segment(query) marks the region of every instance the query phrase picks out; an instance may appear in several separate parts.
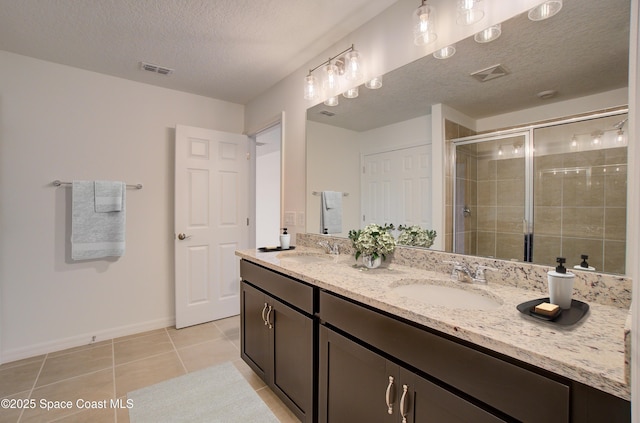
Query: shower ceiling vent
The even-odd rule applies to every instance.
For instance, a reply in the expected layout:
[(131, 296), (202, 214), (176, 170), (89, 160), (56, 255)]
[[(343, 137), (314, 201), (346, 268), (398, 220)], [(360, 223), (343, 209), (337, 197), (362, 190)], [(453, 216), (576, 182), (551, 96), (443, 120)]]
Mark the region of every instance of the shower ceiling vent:
[(502, 65), (498, 64), (469, 74), (474, 78), (480, 82), (485, 82), (510, 74)]
[(140, 62), (140, 65), (141, 69), (147, 71), (167, 76), (173, 73), (175, 69), (169, 69), (171, 68), (164, 67), (157, 65), (144, 62)]

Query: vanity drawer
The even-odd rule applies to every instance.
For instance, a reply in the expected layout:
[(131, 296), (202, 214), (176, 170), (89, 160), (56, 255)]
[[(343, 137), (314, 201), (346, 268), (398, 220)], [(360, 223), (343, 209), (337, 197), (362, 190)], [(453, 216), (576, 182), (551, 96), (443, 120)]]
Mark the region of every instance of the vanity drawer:
[(569, 386), (547, 377), (442, 336), (425, 328), (419, 327), (321, 290), (319, 312), (322, 323), (328, 324), (345, 332), (367, 344), (464, 393), (520, 421), (569, 422), (570, 412), (570, 390)]
[(240, 265), (240, 274), (242, 279), (263, 290), (273, 296), (311, 315), (314, 313), (314, 288), (300, 281), (255, 264), (245, 260), (241, 260)]

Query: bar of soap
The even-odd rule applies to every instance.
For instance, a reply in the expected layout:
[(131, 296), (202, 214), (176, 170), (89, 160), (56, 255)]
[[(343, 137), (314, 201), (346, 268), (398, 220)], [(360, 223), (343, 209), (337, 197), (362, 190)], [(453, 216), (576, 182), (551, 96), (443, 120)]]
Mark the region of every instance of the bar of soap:
[(538, 314), (548, 316), (552, 316), (559, 312), (560, 307), (558, 305), (545, 302), (542, 303), (537, 305), (536, 305), (534, 309), (534, 312)]

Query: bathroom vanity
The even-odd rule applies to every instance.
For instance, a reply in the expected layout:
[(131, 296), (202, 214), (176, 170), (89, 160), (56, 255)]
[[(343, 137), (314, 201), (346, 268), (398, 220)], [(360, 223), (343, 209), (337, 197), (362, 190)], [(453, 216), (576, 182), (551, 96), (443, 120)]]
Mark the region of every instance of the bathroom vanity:
[(624, 327), (628, 312), (625, 308), (591, 302), (589, 315), (575, 326), (564, 328), (523, 315), (516, 310), (517, 303), (546, 296), (541, 292), (490, 282), (485, 286), (462, 286), (475, 295), (485, 296), (493, 301), (489, 306), (465, 305), (461, 308), (432, 304), (416, 296), (403, 294), (402, 285), (423, 283), (457, 287), (447, 274), (391, 263), (377, 269), (365, 271), (354, 266), (354, 256), (324, 254), (321, 250), (301, 247), (289, 252), (267, 253), (245, 250), (236, 253), (241, 259), (242, 292), (241, 307), (241, 355), (244, 360), (303, 422), (338, 422), (353, 421), (382, 422), (502, 422), (525, 421), (563, 422), (630, 422), (630, 389), (625, 377)]

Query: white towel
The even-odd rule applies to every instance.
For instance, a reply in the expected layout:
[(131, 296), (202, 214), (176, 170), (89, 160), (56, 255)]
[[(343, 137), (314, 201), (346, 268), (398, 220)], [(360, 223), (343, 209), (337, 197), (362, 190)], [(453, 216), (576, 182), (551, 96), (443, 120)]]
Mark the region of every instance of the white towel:
[(95, 212), (117, 212), (122, 211), (123, 193), (126, 188), (124, 183), (119, 181), (94, 181), (95, 193)]
[(121, 212), (96, 212), (95, 195), (95, 184), (91, 181), (72, 181), (72, 231), (71, 235), (72, 253), (72, 260), (84, 260), (115, 256), (123, 256), (125, 251), (125, 189), (122, 190)]
[(343, 194), (342, 192), (328, 191), (323, 191), (321, 194), (321, 223), (320, 232), (323, 233), (333, 234), (342, 232), (342, 200)]

